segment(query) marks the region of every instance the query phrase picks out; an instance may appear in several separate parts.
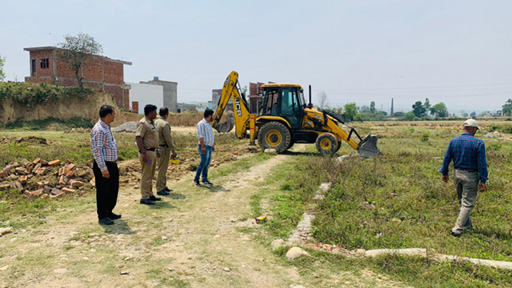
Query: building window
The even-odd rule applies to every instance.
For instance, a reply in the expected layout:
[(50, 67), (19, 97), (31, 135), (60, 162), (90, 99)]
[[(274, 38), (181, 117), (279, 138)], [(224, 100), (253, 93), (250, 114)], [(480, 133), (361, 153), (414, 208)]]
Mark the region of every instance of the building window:
[(32, 67), (31, 71), (32, 73), (32, 77), (35, 77), (36, 75), (36, 60), (34, 59), (32, 59), (32, 64), (31, 62), (32, 66), (30, 67)]
[(49, 59), (47, 58), (43, 59), (41, 59), (40, 68), (49, 68)]

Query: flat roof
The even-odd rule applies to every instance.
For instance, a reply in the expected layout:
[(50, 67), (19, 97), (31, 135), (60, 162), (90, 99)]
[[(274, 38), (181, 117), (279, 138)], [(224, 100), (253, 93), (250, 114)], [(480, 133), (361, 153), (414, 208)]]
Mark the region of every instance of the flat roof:
[[(24, 51), (28, 51), (31, 52), (36, 51), (55, 50), (63, 50), (62, 48), (51, 46), (41, 46), (39, 47), (30, 47), (24, 48)], [(132, 62), (115, 59), (110, 58), (105, 56), (97, 55), (92, 55), (94, 56), (101, 57), (109, 60), (110, 61), (123, 64), (126, 65), (132, 65)]]
[(281, 87), (293, 87), (302, 88), (301, 86), (297, 84), (285, 83), (272, 83), (268, 84), (265, 84), (261, 86), (262, 88)]

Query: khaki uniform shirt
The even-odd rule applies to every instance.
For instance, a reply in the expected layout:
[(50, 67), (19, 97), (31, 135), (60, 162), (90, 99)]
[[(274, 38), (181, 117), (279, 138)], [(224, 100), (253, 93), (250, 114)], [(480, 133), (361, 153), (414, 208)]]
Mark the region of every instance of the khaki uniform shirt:
[(137, 125), (136, 136), (140, 136), (143, 140), (143, 144), (145, 149), (152, 148), (158, 148), (159, 139), (158, 132), (154, 124), (154, 122), (144, 117), (139, 121)]
[(158, 117), (155, 121), (155, 125), (158, 132), (159, 138), (159, 146), (165, 146), (169, 147), (172, 153), (175, 153), (175, 147), (171, 134), (171, 128), (169, 123), (164, 119), (160, 116), (158, 116)]

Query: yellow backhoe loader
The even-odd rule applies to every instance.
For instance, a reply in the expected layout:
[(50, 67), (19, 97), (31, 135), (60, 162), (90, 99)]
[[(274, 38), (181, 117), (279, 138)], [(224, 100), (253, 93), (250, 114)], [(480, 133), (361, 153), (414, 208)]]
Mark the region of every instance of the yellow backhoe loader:
[[(255, 144), (256, 138), (261, 149), (273, 148), (279, 153), (283, 153), (296, 143), (315, 143), (318, 151), (323, 154), (332, 155), (338, 151), (343, 140), (360, 153), (361, 157), (370, 158), (377, 157), (381, 153), (377, 147), (377, 137), (372, 135), (362, 139), (356, 130), (334, 115), (324, 111), (313, 110), (311, 102), (311, 88), (310, 86), (309, 105), (305, 103), (302, 86), (295, 84), (280, 84), (274, 83), (262, 85), (262, 101), (257, 115), (249, 113), (248, 106), (244, 95), (240, 94), (237, 72), (233, 71), (225, 80), (221, 96), (211, 124), (219, 132), (229, 132), (234, 126), (236, 138), (249, 138), (251, 144)], [(234, 113), (228, 116), (227, 121), (223, 123), (219, 122), (230, 99), (233, 101)], [(343, 124), (348, 128), (348, 132), (341, 128)]]

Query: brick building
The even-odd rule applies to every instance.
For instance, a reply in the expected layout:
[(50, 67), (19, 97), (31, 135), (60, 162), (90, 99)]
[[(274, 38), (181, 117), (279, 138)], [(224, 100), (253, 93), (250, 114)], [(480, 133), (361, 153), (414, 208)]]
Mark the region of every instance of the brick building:
[[(130, 87), (124, 83), (124, 65), (132, 65), (132, 62), (117, 60), (102, 56), (92, 55), (86, 59), (86, 60), (80, 72), (83, 79), (84, 84), (96, 90), (112, 94), (118, 106), (128, 111), (130, 107), (129, 91)], [(63, 86), (78, 86), (74, 71), (72, 70), (67, 62), (59, 57), (61, 49), (56, 47), (49, 46), (47, 47), (36, 47), (24, 48), (24, 50), (30, 52), (30, 76), (24, 78), (26, 82), (45, 83)]]
[(249, 83), (249, 94), (248, 98), (249, 104), (249, 112), (252, 113), (257, 114), (262, 101), (261, 88), (261, 86), (265, 83), (258, 82), (256, 83)]

